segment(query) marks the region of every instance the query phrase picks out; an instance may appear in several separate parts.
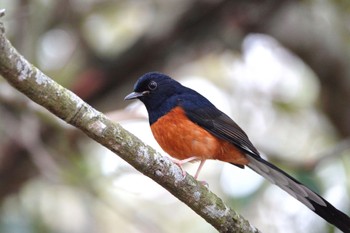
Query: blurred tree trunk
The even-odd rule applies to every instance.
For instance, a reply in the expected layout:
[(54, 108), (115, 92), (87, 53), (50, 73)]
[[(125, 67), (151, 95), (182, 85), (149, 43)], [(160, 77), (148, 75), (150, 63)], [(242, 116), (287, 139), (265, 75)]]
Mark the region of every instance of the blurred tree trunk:
[[(348, 44), (349, 39), (349, 30), (344, 23), (349, 16), (341, 12), (337, 9), (333, 9), (332, 5), (328, 5), (330, 9), (321, 13), (310, 6), (304, 6), (300, 4), (290, 4), (276, 14), (271, 21), (267, 22), (266, 26), (261, 28), (261, 32), (266, 33), (276, 38), (283, 45), (301, 58), (316, 74), (320, 81), (321, 87), (321, 104), (322, 108), (332, 122), (341, 137), (345, 138), (350, 136), (350, 70), (349, 62), (350, 60), (350, 52)], [(337, 18), (329, 21), (324, 18), (322, 14), (333, 14), (337, 14)]]

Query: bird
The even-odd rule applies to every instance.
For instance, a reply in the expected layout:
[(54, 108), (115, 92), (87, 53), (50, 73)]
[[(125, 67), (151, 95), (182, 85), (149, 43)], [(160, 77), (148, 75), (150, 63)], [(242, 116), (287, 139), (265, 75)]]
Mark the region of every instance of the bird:
[(263, 158), (245, 133), (237, 123), (217, 108), (206, 98), (194, 90), (184, 86), (169, 76), (158, 72), (150, 72), (141, 76), (134, 85), (133, 91), (124, 98), (125, 100), (138, 99), (144, 104), (147, 110), (150, 127), (153, 135), (160, 147), (172, 157), (173, 162), (179, 166), (185, 175), (182, 165), (189, 162), (201, 161), (194, 177), (196, 180), (206, 160), (217, 160), (230, 163), (240, 168), (248, 167), (272, 183), (278, 186), (325, 220), (345, 233), (350, 233), (350, 217), (335, 207), (322, 197), (284, 171)]

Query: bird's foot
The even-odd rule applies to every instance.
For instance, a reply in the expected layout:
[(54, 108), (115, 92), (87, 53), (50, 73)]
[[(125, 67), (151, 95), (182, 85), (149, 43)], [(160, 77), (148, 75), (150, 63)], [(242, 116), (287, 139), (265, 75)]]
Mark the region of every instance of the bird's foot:
[(191, 157), (186, 159), (180, 160), (170, 157), (171, 161), (174, 163), (181, 169), (183, 177), (186, 177), (186, 171), (184, 170), (182, 165), (189, 162), (200, 159), (197, 157)]
[(205, 181), (197, 181), (199, 182), (207, 188), (209, 188), (209, 184)]

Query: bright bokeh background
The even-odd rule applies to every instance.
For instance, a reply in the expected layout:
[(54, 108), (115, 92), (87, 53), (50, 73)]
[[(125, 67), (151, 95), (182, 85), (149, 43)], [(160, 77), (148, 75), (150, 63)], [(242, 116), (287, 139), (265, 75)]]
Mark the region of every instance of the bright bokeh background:
[[(276, 14), (267, 20), (267, 15), (261, 18), (270, 22), (265, 25), (256, 22), (267, 6), (263, 4), (252, 7), (249, 0), (240, 11), (230, 10), (232, 6), (222, 7), (227, 1), (190, 1), (124, 0), (120, 1), (76, 0), (55, 1), (51, 0), (5, 0), (0, 3), (0, 7), (8, 10), (4, 22), (8, 36), (14, 45), (27, 59), (64, 86), (71, 89), (99, 110), (105, 112), (114, 120), (148, 144), (161, 151), (151, 134), (144, 105), (137, 101), (124, 103), (123, 97), (132, 91), (132, 84), (146, 71), (158, 70), (166, 73), (185, 85), (198, 91), (231, 117), (244, 129), (258, 149), (271, 161), (316, 191), (344, 212), (350, 213), (349, 187), (350, 145), (346, 135), (323, 108), (325, 101), (332, 101), (324, 96), (324, 84), (320, 78), (332, 64), (325, 63), (319, 70), (314, 68), (313, 59), (323, 61), (339, 59), (337, 55), (349, 55), (349, 17), (343, 15), (350, 10), (347, 1), (311, 1), (289, 4), (283, 2), (268, 14)], [(118, 157), (29, 101), (1, 79), (0, 90), (0, 232), (12, 233), (43, 232), (71, 233), (124, 232), (138, 233), (217, 232), (213, 227), (160, 186), (137, 171)], [(282, 232), (286, 233), (305, 232), (339, 232), (290, 196), (251, 171), (216, 161), (207, 161), (199, 178), (207, 182), (211, 190), (263, 232)], [(303, 46), (312, 49), (296, 48), (286, 40), (286, 34), (298, 41), (307, 41)], [(185, 169), (192, 175), (196, 171), (198, 164), (188, 164)], [(320, 42), (316, 37), (310, 41), (310, 28), (320, 34)], [(320, 44), (329, 46), (332, 54), (317, 49)], [(197, 19), (197, 13), (205, 16)]]

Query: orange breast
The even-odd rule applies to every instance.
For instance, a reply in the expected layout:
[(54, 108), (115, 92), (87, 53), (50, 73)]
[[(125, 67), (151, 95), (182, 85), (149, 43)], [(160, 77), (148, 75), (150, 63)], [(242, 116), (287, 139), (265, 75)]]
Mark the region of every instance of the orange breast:
[(186, 116), (183, 109), (179, 107), (176, 107), (167, 114), (159, 119), (151, 125), (152, 132), (155, 138), (164, 151), (173, 157), (181, 160), (184, 159), (195, 156), (204, 159), (215, 159), (236, 164), (244, 165), (248, 163), (247, 157), (233, 145), (226, 141), (217, 138), (207, 131), (191, 121)]

